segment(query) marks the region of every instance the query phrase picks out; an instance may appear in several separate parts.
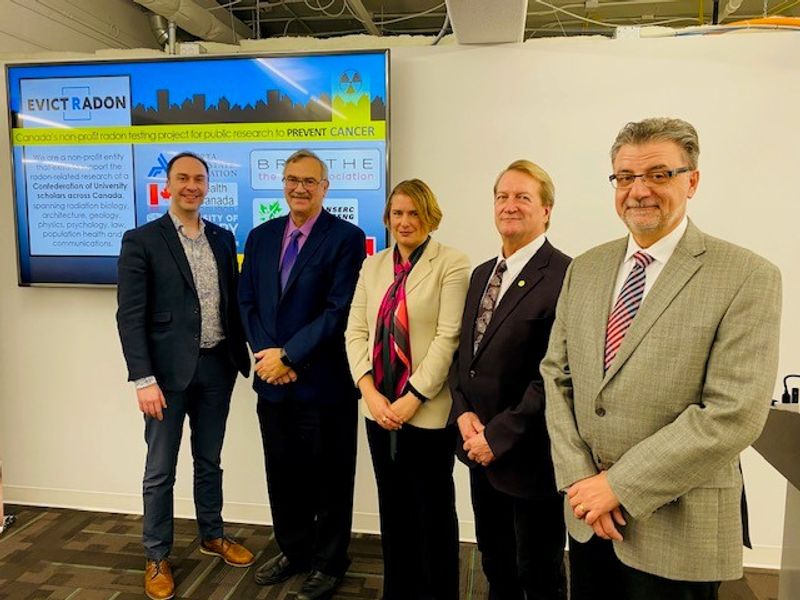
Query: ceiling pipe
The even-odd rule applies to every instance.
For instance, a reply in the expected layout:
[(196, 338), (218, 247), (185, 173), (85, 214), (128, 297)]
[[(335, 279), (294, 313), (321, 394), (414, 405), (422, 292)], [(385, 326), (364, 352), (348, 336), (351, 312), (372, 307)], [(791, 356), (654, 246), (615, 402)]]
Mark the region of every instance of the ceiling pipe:
[(160, 15), (153, 13), (151, 13), (148, 17), (151, 30), (158, 44), (161, 48), (165, 48), (169, 38), (169, 35), (167, 29), (167, 19)]
[(381, 36), (382, 34), (372, 19), (372, 18), (361, 0), (344, 0), (350, 10), (356, 18), (357, 20), (361, 22), (369, 33), (376, 36)]
[[(137, 3), (175, 23), (178, 27), (202, 40), (235, 44), (241, 39), (253, 37), (252, 30), (237, 18), (232, 17), (233, 27), (212, 13), (209, 8), (220, 6), (213, 0), (133, 0)], [(226, 19), (229, 23), (232, 19)]]
[(176, 54), (176, 24), (174, 21), (170, 20), (168, 24), (168, 52), (171, 56)]

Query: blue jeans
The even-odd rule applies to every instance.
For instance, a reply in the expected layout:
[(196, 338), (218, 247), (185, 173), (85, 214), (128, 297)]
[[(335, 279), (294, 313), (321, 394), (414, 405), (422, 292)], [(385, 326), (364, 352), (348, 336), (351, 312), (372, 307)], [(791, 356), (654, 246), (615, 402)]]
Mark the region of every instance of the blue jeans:
[(201, 355), (192, 381), (185, 390), (178, 392), (163, 390), (167, 405), (161, 421), (145, 415), (145, 440), (147, 444), (147, 454), (143, 485), (144, 516), (143, 521), (143, 541), (146, 557), (152, 560), (161, 560), (169, 555), (173, 544), (174, 486), (178, 453), (181, 441), (184, 419), (188, 414), (191, 431), (191, 444), (194, 467), (194, 499), (199, 532), (203, 541), (223, 536), (222, 507), (222, 487), (221, 452), (232, 391), (236, 377), (236, 370), (224, 350)]

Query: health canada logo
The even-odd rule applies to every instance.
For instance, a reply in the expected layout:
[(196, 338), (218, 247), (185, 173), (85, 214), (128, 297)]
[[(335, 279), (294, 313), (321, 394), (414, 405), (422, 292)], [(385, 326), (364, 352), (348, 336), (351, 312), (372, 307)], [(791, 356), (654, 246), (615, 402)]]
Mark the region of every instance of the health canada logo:
[(60, 96), (48, 96), (30, 97), (25, 100), (25, 108), (28, 114), (62, 112), (64, 121), (91, 121), (93, 116), (93, 111), (106, 111), (127, 110), (130, 104), (126, 95), (98, 94), (93, 94), (90, 86), (81, 87), (63, 87)]
[(171, 194), (170, 193), (166, 186), (160, 188), (159, 183), (148, 183), (148, 207), (157, 207), (165, 204), (169, 204)]

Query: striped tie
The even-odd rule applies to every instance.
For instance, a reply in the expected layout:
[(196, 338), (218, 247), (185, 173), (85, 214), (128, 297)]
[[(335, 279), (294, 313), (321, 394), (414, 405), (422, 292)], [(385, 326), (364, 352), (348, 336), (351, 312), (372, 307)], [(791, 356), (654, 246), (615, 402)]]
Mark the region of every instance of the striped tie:
[(645, 269), (653, 261), (653, 257), (644, 252), (639, 251), (634, 254), (635, 265), (625, 280), (609, 318), (607, 326), (604, 360), (604, 371), (607, 371), (617, 354), (623, 340), (642, 302), (645, 285)]

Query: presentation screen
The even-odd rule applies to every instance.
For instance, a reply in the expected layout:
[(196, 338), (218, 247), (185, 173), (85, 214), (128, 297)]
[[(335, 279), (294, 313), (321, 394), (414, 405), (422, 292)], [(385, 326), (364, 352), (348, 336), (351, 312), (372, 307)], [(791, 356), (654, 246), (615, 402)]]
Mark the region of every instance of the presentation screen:
[(20, 284), (104, 285), (116, 283), (116, 264), (123, 232), (164, 215), (170, 203), (165, 170), (172, 155), (191, 150), (209, 163), (209, 192), (201, 211), (202, 217), (234, 232), (240, 254), (251, 228), (289, 212), (283, 196), (282, 172), (286, 157), (300, 148), (313, 149), (328, 166), (330, 187), (323, 206), (330, 212), (363, 228), (369, 254), (386, 247), (386, 234), (382, 219), (388, 168), (388, 51), (329, 54), (198, 58), (8, 65), (7, 73)]

